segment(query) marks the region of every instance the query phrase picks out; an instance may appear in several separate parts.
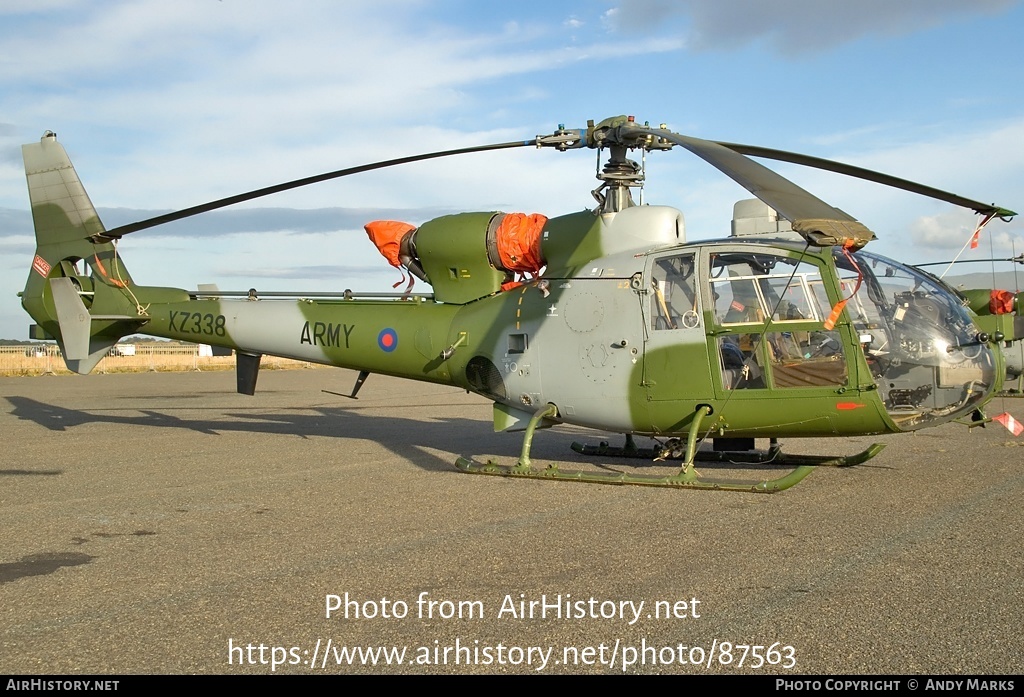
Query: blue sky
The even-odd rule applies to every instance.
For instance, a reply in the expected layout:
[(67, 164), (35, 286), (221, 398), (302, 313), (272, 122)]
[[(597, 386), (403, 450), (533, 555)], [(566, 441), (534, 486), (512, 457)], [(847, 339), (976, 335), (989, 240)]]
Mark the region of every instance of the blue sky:
[[(374, 2), (229, 0), (132, 1), (6, 0), (0, 11), (0, 338), (25, 338), (28, 321), (16, 297), (28, 273), (34, 246), (19, 146), (56, 130), (107, 227), (289, 179), (412, 153), (518, 139), (623, 113), (691, 135), (792, 150), (869, 167), (1021, 211), (1024, 207), (1024, 100), (1022, 95), (1024, 8), (1017, 0), (849, 0), (838, 4), (809, 0), (579, 0), (572, 3), (384, 0)], [(439, 214), (465, 210), (516, 210), (556, 215), (592, 206), (594, 154), (525, 149), (423, 163), (322, 184), (125, 238), (120, 249), (137, 282), (190, 288), (213, 281), (225, 289), (387, 290), (398, 277), (365, 238), (361, 223), (379, 216), (419, 222)], [(873, 251), (917, 263), (953, 257), (973, 228), (972, 214), (917, 196), (787, 165), (776, 168), (877, 231)], [(646, 201), (682, 208), (691, 240), (727, 235), (733, 201), (746, 194), (707, 165), (680, 151), (649, 156)], [(989, 226), (996, 255), (1024, 252), (1024, 225), (1016, 222)], [(988, 256), (988, 241), (974, 255)]]

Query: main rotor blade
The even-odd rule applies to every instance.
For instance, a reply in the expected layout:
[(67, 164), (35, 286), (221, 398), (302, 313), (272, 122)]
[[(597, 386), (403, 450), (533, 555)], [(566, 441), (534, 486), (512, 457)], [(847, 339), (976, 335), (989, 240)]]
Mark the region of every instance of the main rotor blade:
[(1024, 254), (1020, 254), (1015, 257), (1007, 258), (971, 259), (956, 259), (948, 261), (932, 262), (920, 264), (912, 264), (917, 268), (932, 266), (968, 263), (1010, 262), (1024, 265)]
[(455, 155), (536, 145), (536, 138), (526, 141), (517, 141), (469, 147), (409, 156), (356, 166), (291, 181), (220, 199), (108, 230), (95, 236), (104, 239), (117, 239), (126, 234), (154, 227), (253, 199), (312, 184), (349, 175), (403, 164)]
[(816, 168), (870, 181), (916, 193), (970, 209), (982, 215), (992, 214), (1002, 218), (1014, 217), (1016, 213), (1010, 210), (976, 201), (948, 192), (907, 180), (864, 168), (816, 157), (758, 146), (715, 141), (717, 144), (741, 154), (787, 162)]
[(813, 244), (821, 246), (850, 243), (859, 248), (876, 237), (868, 228), (844, 212), (830, 205), (779, 174), (748, 158), (743, 154), (720, 143), (682, 135), (670, 131), (637, 126), (629, 128), (629, 132), (641, 132), (680, 145), (710, 163), (774, 209), (783, 217), (791, 221), (793, 228)]
[(839, 220), (855, 220), (849, 215), (825, 202), (772, 170), (719, 143), (665, 131), (661, 131), (658, 135), (678, 144), (709, 162), (749, 191), (763, 200), (787, 219), (792, 220), (804, 218), (827, 218)]

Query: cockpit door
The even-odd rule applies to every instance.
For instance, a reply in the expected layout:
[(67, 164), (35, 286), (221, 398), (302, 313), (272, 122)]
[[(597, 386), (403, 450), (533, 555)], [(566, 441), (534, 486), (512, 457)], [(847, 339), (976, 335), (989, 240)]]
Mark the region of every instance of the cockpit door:
[(648, 284), (647, 293), (641, 295), (645, 336), (643, 382), (649, 401), (694, 400), (708, 399), (714, 394), (710, 375), (702, 305), (698, 288), (698, 255), (691, 250), (651, 257), (645, 276)]

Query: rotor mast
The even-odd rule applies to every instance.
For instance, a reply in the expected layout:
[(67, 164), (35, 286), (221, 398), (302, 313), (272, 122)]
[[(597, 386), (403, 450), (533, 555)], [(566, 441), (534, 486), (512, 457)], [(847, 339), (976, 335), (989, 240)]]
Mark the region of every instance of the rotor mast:
[[(629, 149), (655, 150), (669, 150), (673, 144), (663, 139), (654, 137), (645, 130), (637, 129), (634, 116), (619, 116), (603, 121), (595, 126), (592, 121), (588, 122), (587, 137), (588, 145), (600, 150), (608, 149), (608, 161), (596, 176), (603, 183), (591, 193), (598, 202), (601, 213), (613, 213), (636, 205), (629, 189), (643, 187), (645, 174), (642, 166), (626, 156)], [(649, 123), (643, 127), (649, 130)]]
[(537, 147), (552, 146), (560, 150), (588, 147), (598, 150), (599, 163), (602, 150), (608, 150), (608, 160), (595, 176), (603, 182), (591, 193), (599, 204), (599, 213), (614, 213), (636, 205), (630, 189), (643, 187), (645, 176), (642, 166), (626, 156), (630, 149), (669, 150), (674, 144), (665, 139), (651, 135), (649, 123), (639, 128), (633, 116), (617, 116), (596, 123), (589, 119), (586, 130), (566, 130), (562, 124), (553, 135), (537, 137)]
[(601, 213), (614, 213), (636, 205), (632, 197), (630, 188), (642, 186), (644, 181), (644, 173), (638, 163), (626, 157), (627, 147), (621, 144), (613, 144), (608, 147), (609, 153), (608, 161), (596, 176), (603, 183), (591, 193), (597, 201)]

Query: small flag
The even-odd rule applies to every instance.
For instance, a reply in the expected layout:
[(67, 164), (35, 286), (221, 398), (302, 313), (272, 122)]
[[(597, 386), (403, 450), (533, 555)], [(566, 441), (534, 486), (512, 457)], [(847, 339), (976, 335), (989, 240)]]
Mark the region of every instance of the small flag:
[(1017, 421), (1012, 415), (1007, 412), (993, 417), (993, 421), (997, 422), (1001, 424), (1016, 437), (1020, 435), (1024, 430), (1024, 425)]
[(971, 239), (970, 244), (970, 248), (974, 249), (978, 248), (980, 240), (980, 227), (974, 233)]

